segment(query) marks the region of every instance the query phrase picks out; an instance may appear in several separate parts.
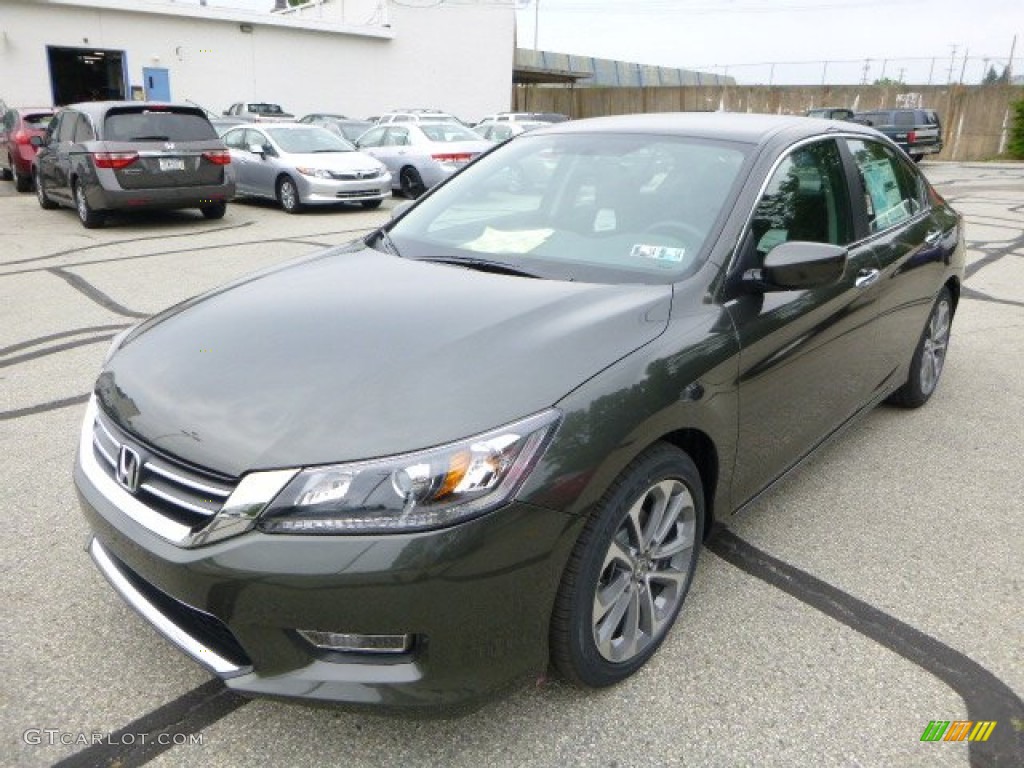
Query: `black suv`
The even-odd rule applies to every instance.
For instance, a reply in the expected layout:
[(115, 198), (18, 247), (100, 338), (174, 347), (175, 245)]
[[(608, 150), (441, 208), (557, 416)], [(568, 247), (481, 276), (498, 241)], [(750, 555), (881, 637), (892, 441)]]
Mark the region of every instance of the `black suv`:
[(937, 113), (930, 109), (887, 109), (857, 113), (854, 120), (875, 128), (889, 137), (903, 149), (916, 163), (926, 155), (940, 152), (943, 146), (941, 123)]
[(41, 147), (33, 162), (32, 170), (40, 206), (47, 209), (64, 205), (75, 209), (86, 228), (101, 226), (108, 210), (152, 208), (199, 208), (207, 219), (221, 219), (235, 190), (234, 177), (226, 172), (232, 158), (202, 110), (194, 106), (141, 102), (93, 102), (70, 105), (61, 109), (50, 123), (45, 137), (32, 137), (32, 144)]

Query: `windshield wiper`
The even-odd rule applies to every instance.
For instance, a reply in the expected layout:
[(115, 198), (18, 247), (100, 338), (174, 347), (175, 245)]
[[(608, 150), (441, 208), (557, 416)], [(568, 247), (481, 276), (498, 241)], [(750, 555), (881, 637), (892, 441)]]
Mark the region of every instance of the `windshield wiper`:
[(481, 271), (519, 276), (538, 279), (543, 279), (542, 275), (504, 262), (494, 261), (485, 259), (453, 256), (454, 257), (425, 257), (416, 260), (460, 266)]
[(136, 136), (131, 138), (130, 141), (169, 141), (169, 137), (161, 135), (152, 135), (150, 136)]
[(324, 153), (343, 152), (349, 150), (339, 149), (316, 149), (311, 152), (314, 153)]

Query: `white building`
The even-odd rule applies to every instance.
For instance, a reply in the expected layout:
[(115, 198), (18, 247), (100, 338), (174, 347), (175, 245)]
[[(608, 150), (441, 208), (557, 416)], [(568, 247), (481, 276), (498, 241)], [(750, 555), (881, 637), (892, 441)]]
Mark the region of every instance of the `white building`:
[(11, 105), (40, 106), (100, 98), (147, 98), (195, 102), (217, 113), (238, 101), (274, 101), (298, 116), (315, 111), (362, 117), (397, 108), (431, 107), (470, 119), (510, 107), (515, 28), (514, 0), (314, 0), (303, 8), (271, 13), (275, 0), (266, 0), (267, 11), (248, 12), (203, 5), (193, 0), (0, 0), (0, 99)]

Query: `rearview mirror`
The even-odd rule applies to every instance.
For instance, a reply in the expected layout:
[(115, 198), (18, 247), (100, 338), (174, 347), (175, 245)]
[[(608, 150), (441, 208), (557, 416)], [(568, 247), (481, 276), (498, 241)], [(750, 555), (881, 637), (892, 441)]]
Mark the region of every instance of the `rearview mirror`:
[(839, 280), (844, 274), (848, 253), (846, 248), (829, 244), (795, 241), (783, 243), (772, 249), (765, 257), (763, 268), (759, 270), (750, 270), (750, 274), (744, 276), (745, 281), (757, 284), (764, 290), (799, 290), (829, 285)]

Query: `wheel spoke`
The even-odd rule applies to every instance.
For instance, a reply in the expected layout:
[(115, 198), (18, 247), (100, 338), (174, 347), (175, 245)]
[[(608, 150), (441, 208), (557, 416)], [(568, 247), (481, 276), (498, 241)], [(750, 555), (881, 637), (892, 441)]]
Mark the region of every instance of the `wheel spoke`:
[(595, 623), (595, 634), (598, 645), (606, 655), (614, 653), (612, 646), (615, 634), (633, 599), (632, 591), (628, 589), (621, 593), (608, 613), (599, 621)]
[(631, 576), (629, 572), (622, 571), (607, 585), (598, 589), (595, 595), (593, 610), (593, 619), (595, 623), (600, 622), (617, 602), (628, 588), (631, 581)]
[(659, 617), (653, 594), (648, 584), (643, 589), (639, 590), (638, 600), (639, 604), (639, 628), (648, 639), (655, 638), (664, 620)]
[(665, 541), (682, 516), (686, 520), (693, 518), (694, 510), (689, 492), (685, 487), (680, 486), (677, 494), (673, 497), (662, 523), (652, 540), (652, 548), (657, 550)]
[(650, 582), (658, 582), (673, 586), (680, 590), (685, 585), (687, 578), (687, 573), (674, 570), (654, 570), (649, 573), (648, 578)]
[(647, 550), (655, 541), (655, 537), (665, 517), (671, 501), (670, 493), (666, 489), (667, 483), (661, 483), (653, 488), (647, 493), (646, 499), (649, 512), (646, 522), (643, 527), (642, 537), (640, 542), (642, 550)]
[(693, 545), (692, 536), (680, 535), (674, 540), (661, 546), (652, 553), (652, 558), (656, 561), (668, 560), (679, 554), (692, 549)]
[(623, 526), (626, 530), (631, 543), (639, 549), (643, 542), (643, 527), (641, 518), (647, 493), (634, 503), (630, 509), (624, 521)]
[(629, 658), (635, 655), (639, 649), (640, 634), (639, 630), (640, 614), (640, 599), (639, 590), (635, 588), (628, 592), (629, 599), (623, 625), (622, 635), (623, 643), (619, 651), (621, 658)]
[(610, 544), (608, 552), (602, 565), (602, 573), (610, 565), (614, 563), (618, 563), (625, 569), (631, 571), (635, 570), (636, 560), (635, 554), (628, 549), (620, 540), (619, 536), (615, 536)]

